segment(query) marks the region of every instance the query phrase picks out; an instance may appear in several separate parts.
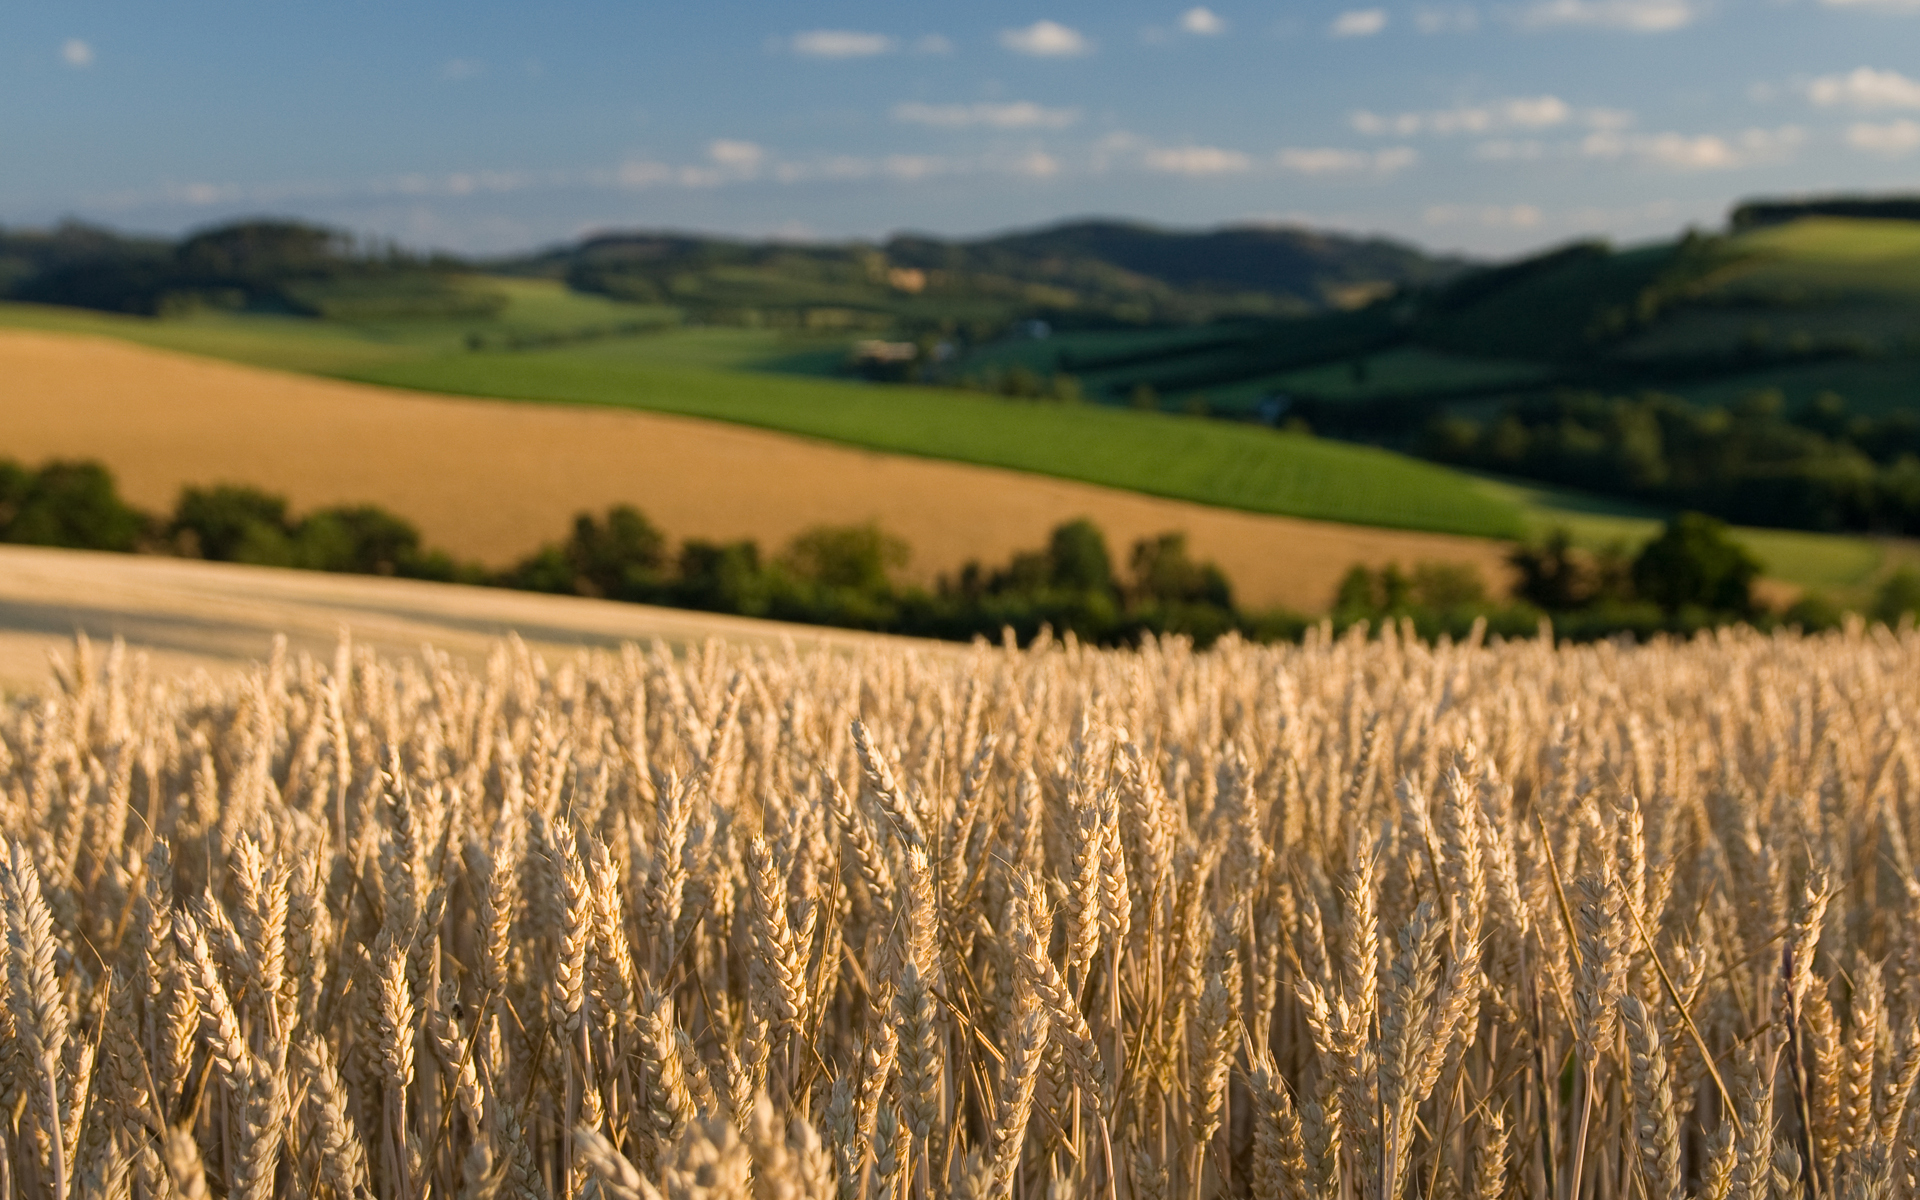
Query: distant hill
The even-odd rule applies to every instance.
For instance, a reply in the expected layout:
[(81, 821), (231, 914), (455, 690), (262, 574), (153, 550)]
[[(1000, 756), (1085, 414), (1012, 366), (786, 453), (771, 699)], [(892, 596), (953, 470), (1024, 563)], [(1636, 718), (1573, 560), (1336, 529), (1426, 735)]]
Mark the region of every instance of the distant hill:
[(1107, 401), (1286, 423), (1467, 466), (1704, 511), (1751, 524), (1920, 534), (1920, 198), (1859, 198), (1754, 202), (1735, 208), (1728, 231), (1623, 248), (1588, 240), (1399, 292), (1360, 309), (1101, 338), (1069, 336), (986, 347), (947, 366), (949, 380), (1009, 392), (1014, 383), (1071, 373), (1081, 394)]
[(292, 220), (230, 222), (169, 243), (71, 223), (50, 231), (0, 230), (0, 297), (144, 315), (212, 308), (360, 320), (484, 318), (487, 293), (459, 280), (486, 273), (563, 279), (574, 290), (650, 306), (668, 306), (694, 322), (991, 340), (1023, 320), (1041, 320), (1063, 327), (1131, 327), (1192, 324), (1230, 317), (1301, 315), (1349, 307), (1461, 275), (1471, 264), (1388, 240), (1281, 227), (1236, 227), (1190, 233), (1113, 220), (1090, 220), (984, 238), (955, 240), (905, 233), (882, 242), (791, 243), (648, 231), (607, 233), (536, 253), (482, 262), (413, 254), (389, 244), (365, 245), (338, 231)]
[(1043, 278), (1069, 276), (1083, 264), (1101, 264), (1169, 287), (1224, 294), (1254, 294), (1290, 299), (1310, 309), (1337, 304), (1354, 289), (1424, 285), (1460, 274), (1470, 265), (1462, 259), (1435, 257), (1404, 243), (1378, 238), (1361, 238), (1291, 226), (1245, 226), (1187, 233), (1122, 221), (1089, 220), (970, 241), (949, 241), (913, 235), (897, 235), (884, 247), (890, 259), (907, 265)]
[(603, 234), (530, 257), (493, 264), (502, 271), (560, 275), (576, 288), (640, 302), (675, 304), (704, 319), (830, 327), (961, 332), (977, 339), (994, 335), (1016, 319), (1042, 319), (1064, 326), (1185, 324), (1233, 316), (1301, 315), (1359, 304), (1408, 287), (1423, 286), (1459, 275), (1469, 264), (1399, 243), (1293, 228), (1240, 227), (1190, 233), (1103, 219), (964, 241), (903, 233), (880, 243), (794, 244), (647, 232)]
[(175, 241), (134, 237), (72, 222), (48, 231), (0, 230), (0, 298), (150, 316), (208, 308), (339, 318), (484, 316), (493, 301), (453, 282), (471, 268), (446, 257), (415, 255), (390, 244), (363, 244), (341, 231), (288, 220), (249, 220), (217, 226)]
[[(1745, 389), (1782, 388), (1791, 402), (1831, 389), (1872, 408), (1920, 408), (1920, 197), (1747, 203), (1734, 210), (1731, 230), (1618, 249), (1602, 241), (1578, 241), (1508, 263), (1457, 272), (1432, 285), (1408, 287), (1359, 309), (1235, 324), (1201, 336), (1155, 336), (1085, 348), (1067, 339), (1047, 348), (1056, 368), (1074, 371), (1091, 394), (1122, 398), (1144, 384), (1168, 398), (1205, 390), (1214, 407), (1253, 407), (1262, 396), (1281, 391), (1340, 420), (1335, 408), (1394, 400), (1413, 409), (1560, 387), (1622, 392), (1659, 388), (1717, 403)], [(1416, 359), (1432, 370), (1403, 369)]]
[(133, 237), (76, 222), (66, 222), (50, 230), (0, 230), (0, 295), (21, 296), (51, 278), (113, 262), (127, 269), (162, 260), (170, 253), (170, 244), (162, 240)]

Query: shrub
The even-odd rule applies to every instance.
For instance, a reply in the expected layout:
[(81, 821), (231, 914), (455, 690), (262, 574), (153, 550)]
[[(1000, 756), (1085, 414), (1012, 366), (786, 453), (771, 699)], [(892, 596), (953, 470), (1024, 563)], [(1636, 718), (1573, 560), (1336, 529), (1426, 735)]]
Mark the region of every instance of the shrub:
[(1750, 616), (1755, 611), (1750, 588), (1760, 572), (1759, 562), (1730, 536), (1724, 522), (1698, 513), (1681, 513), (1666, 524), (1660, 535), (1645, 546), (1633, 562), (1632, 577), (1637, 594), (1671, 615), (1694, 609), (1705, 613)]
[(1904, 566), (1891, 573), (1878, 588), (1872, 611), (1873, 616), (1890, 624), (1897, 624), (1902, 617), (1911, 614), (1920, 614), (1920, 571), (1910, 566)]
[(1801, 595), (1782, 615), (1781, 620), (1789, 626), (1796, 626), (1807, 632), (1816, 632), (1839, 628), (1844, 621), (1845, 611), (1825, 593), (1810, 589)]

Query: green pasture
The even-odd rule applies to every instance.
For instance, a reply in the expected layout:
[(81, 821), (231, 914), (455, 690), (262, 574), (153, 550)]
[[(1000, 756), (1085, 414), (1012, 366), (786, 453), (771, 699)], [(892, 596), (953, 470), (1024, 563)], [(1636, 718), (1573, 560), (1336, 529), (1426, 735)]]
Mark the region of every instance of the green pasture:
[(1857, 219), (1807, 218), (1744, 233), (1730, 239), (1729, 247), (1741, 260), (1716, 290), (1728, 293), (1811, 300), (1841, 297), (1868, 297), (1920, 303), (1920, 222)]

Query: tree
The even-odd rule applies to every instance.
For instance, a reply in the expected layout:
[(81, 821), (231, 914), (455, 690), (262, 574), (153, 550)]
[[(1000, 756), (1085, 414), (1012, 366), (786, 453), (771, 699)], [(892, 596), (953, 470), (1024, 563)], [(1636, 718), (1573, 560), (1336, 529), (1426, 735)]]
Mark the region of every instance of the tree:
[(374, 505), (333, 507), (309, 514), (298, 526), (293, 539), (294, 565), (323, 571), (394, 576), (418, 576), (423, 558), (420, 533), (411, 523)]
[(1050, 580), (1053, 586), (1069, 590), (1091, 592), (1111, 592), (1115, 590), (1111, 559), (1103, 532), (1089, 519), (1082, 518), (1059, 525), (1051, 532), (1047, 552)]
[(751, 540), (721, 543), (694, 540), (684, 543), (678, 561), (679, 579), (674, 589), (675, 601), (684, 607), (754, 616), (764, 615), (769, 604), (768, 581), (760, 563), (757, 545)]
[(508, 572), (509, 585), (537, 591), (633, 601), (655, 599), (664, 583), (667, 544), (664, 536), (639, 510), (627, 504), (609, 508), (603, 520), (584, 512), (577, 514), (567, 540), (545, 546)]
[(1519, 596), (1540, 609), (1550, 612), (1571, 611), (1590, 599), (1591, 590), (1589, 576), (1575, 555), (1570, 532), (1561, 526), (1553, 530), (1537, 545), (1518, 545), (1508, 554), (1508, 561), (1521, 575), (1515, 591)]
[(1731, 537), (1724, 522), (1698, 513), (1681, 513), (1666, 524), (1661, 534), (1645, 546), (1632, 564), (1633, 583), (1639, 595), (1672, 615), (1686, 609), (1741, 616), (1751, 615), (1754, 610), (1751, 588), (1762, 568), (1749, 552)]
[(0, 541), (67, 548), (125, 552), (135, 549), (148, 529), (149, 519), (119, 497), (111, 473), (95, 462), (48, 461), (37, 472), (7, 463), (0, 470)]
[(261, 565), (292, 565), (291, 529), (286, 498), (246, 485), (221, 484), (203, 488), (189, 486), (180, 495), (168, 532), (185, 543), (186, 552), (212, 561), (253, 563)]
[(798, 579), (829, 588), (846, 590), (876, 596), (891, 591), (891, 571), (905, 565), (910, 553), (905, 541), (883, 532), (875, 523), (853, 526), (818, 526), (802, 532), (790, 544), (781, 561)]
[(1343, 576), (1337, 587), (1332, 609), (1337, 619), (1354, 620), (1369, 616), (1377, 610), (1374, 573), (1363, 564), (1356, 563)]
[(1418, 606), (1431, 610), (1447, 610), (1470, 609), (1484, 604), (1486, 600), (1486, 587), (1477, 569), (1466, 563), (1423, 562), (1416, 564), (1412, 576), (1412, 591)]
[(1213, 563), (1194, 560), (1188, 553), (1185, 533), (1167, 532), (1135, 542), (1130, 559), (1134, 595), (1142, 600), (1164, 603), (1205, 604), (1228, 610), (1233, 608), (1232, 590), (1223, 572)]
[(657, 588), (666, 561), (666, 536), (632, 505), (619, 505), (609, 508), (603, 522), (596, 523), (588, 514), (577, 515), (567, 551), (583, 594), (622, 599), (643, 599)]

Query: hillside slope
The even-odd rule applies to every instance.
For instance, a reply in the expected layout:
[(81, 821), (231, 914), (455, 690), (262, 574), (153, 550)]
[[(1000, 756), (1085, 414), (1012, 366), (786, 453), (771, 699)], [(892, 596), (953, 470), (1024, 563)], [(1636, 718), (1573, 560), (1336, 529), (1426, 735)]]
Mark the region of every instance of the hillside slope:
[(1357, 428), (1431, 412), (1444, 405), (1566, 388), (1619, 392), (1656, 388), (1703, 402), (1722, 402), (1746, 390), (1778, 387), (1791, 408), (1826, 390), (1840, 391), (1859, 412), (1912, 406), (1920, 373), (1920, 221), (1828, 215), (1748, 221), (1725, 236), (1696, 235), (1624, 249), (1583, 241), (1378, 302), (1361, 311), (1222, 326), (1214, 335), (1081, 350), (1072, 339), (1058, 339), (1031, 368), (1073, 370), (1091, 392), (1118, 399), (1144, 383), (1173, 399), (1204, 391), (1215, 410), (1251, 407), (1277, 391), (1325, 420), (1338, 422), (1340, 404), (1399, 405), (1401, 412), (1371, 411), (1353, 420)]
[[(1339, 577), (1354, 562), (1456, 561), (1500, 579), (1502, 547), (1487, 540), (1291, 519), (1164, 499), (1033, 474), (870, 451), (705, 420), (605, 407), (515, 404), (416, 393), (301, 377), (92, 337), (0, 330), (0, 425), (8, 429), (3, 453), (29, 462), (56, 456), (98, 459), (115, 471), (133, 502), (164, 511), (183, 485), (241, 481), (286, 494), (299, 510), (333, 503), (374, 502), (415, 522), (431, 544), (499, 566), (561, 536), (575, 512), (635, 503), (675, 538), (755, 538), (771, 550), (812, 524), (878, 521), (913, 547), (909, 573), (924, 581), (974, 558), (995, 563), (1042, 542), (1052, 525), (1084, 515), (1097, 521), (1120, 554), (1136, 539), (1170, 529), (1187, 530), (1195, 551), (1222, 564), (1246, 603), (1318, 611), (1329, 602)], [(1462, 493), (1478, 495), (1473, 481), (1449, 475)], [(1512, 501), (1487, 499), (1497, 512), (1518, 512)], [(745, 390), (749, 377), (728, 384), (726, 395)]]

